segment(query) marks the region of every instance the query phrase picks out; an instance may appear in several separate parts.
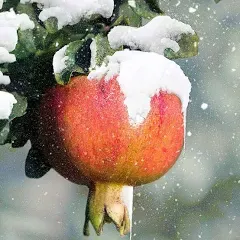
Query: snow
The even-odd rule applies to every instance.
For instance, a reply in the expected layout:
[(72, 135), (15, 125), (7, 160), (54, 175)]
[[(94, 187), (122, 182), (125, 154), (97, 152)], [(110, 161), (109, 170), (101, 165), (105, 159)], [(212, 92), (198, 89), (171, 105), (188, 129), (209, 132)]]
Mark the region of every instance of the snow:
[(0, 9), (2, 9), (4, 1), (5, 3), (6, 1), (6, 0), (0, 0)]
[(0, 92), (0, 119), (8, 119), (11, 113), (13, 106), (13, 104), (17, 103), (17, 102), (13, 95), (7, 92), (1, 91)]
[(188, 131), (187, 133), (187, 137), (188, 135), (189, 137), (192, 136), (192, 132), (190, 131)]
[(10, 11), (5, 11), (0, 13), (0, 26), (3, 27), (11, 27), (16, 29), (16, 30), (20, 28), (21, 30), (32, 29), (34, 28), (34, 22), (30, 20), (29, 16), (28, 15), (24, 13), (22, 14), (16, 14), (13, 9), (10, 9)]
[(42, 10), (39, 16), (40, 20), (44, 21), (51, 17), (56, 17), (58, 20), (58, 30), (65, 26), (69, 24), (69, 25), (73, 25), (77, 23), (84, 18), (90, 18), (92, 15), (99, 14), (106, 18), (110, 18), (112, 15), (114, 7), (114, 0), (77, 0), (79, 1), (73, 0), (23, 0), (19, 1), (24, 4), (25, 3), (31, 3), (35, 2), (42, 6)]
[(6, 48), (2, 47), (0, 47), (0, 64), (5, 63), (11, 63), (16, 61), (16, 58), (14, 54), (10, 54)]
[[(13, 51), (16, 47), (18, 40), (18, 35), (17, 33), (18, 29), (25, 30), (34, 28), (34, 23), (30, 19), (27, 14), (16, 14), (12, 8), (10, 11), (1, 12), (0, 15), (0, 64), (5, 63), (11, 63), (17, 60), (14, 54), (10, 54), (9, 52)], [(13, 106), (17, 102), (13, 95), (4, 91), (0, 91), (0, 119), (8, 119), (11, 113)], [(0, 84), (6, 85), (10, 83), (10, 79), (9, 76), (5, 76), (0, 70)], [(0, 1), (0, 8), (2, 8), (3, 1)]]
[(97, 48), (96, 44), (96, 40), (94, 38), (92, 42), (90, 45), (91, 54), (91, 58), (90, 69), (92, 69), (96, 67), (96, 57), (97, 53), (96, 46)]
[(11, 27), (1, 27), (0, 25), (0, 46), (3, 47), (10, 52), (14, 50), (17, 44), (18, 39), (17, 30), (15, 28)]
[(181, 1), (178, 1), (176, 5), (174, 6), (178, 7), (181, 3)]
[[(132, 222), (133, 206), (133, 187), (131, 186), (124, 186), (122, 193), (122, 199), (128, 210), (130, 221), (131, 226), (132, 226)], [(132, 232), (130, 232), (130, 240), (131, 240)], [(130, 228), (131, 230), (129, 231), (132, 231), (132, 227)]]
[(108, 35), (108, 38), (111, 48), (116, 49), (124, 45), (128, 46), (132, 49), (139, 49), (143, 51), (150, 52), (155, 52), (159, 54), (163, 55), (166, 48), (170, 48), (175, 52), (179, 51), (180, 48), (177, 42), (180, 38), (180, 35), (184, 33), (187, 34), (194, 34), (194, 31), (191, 26), (178, 21), (167, 16), (157, 16), (145, 25), (139, 28), (127, 26), (117, 26), (112, 29)]
[(0, 84), (4, 84), (5, 85), (10, 84), (10, 80), (9, 76), (2, 75), (4, 74), (0, 71)]
[(105, 77), (106, 82), (114, 76), (118, 76), (117, 80), (125, 96), (125, 100), (124, 102), (127, 107), (130, 123), (134, 126), (142, 123), (149, 113), (151, 106), (150, 107), (151, 98), (161, 90), (176, 94), (180, 99), (182, 103), (182, 110), (185, 115), (189, 100), (189, 96), (191, 89), (191, 85), (188, 79), (184, 74), (180, 67), (174, 62), (159, 54), (146, 52), (125, 50), (116, 52), (113, 56), (108, 56), (108, 64), (104, 64), (95, 70), (91, 71), (88, 77), (90, 79), (100, 79)]
[(201, 106), (202, 109), (205, 110), (208, 108), (208, 104), (206, 103), (202, 103)]
[(128, 0), (128, 5), (134, 8), (136, 8), (136, 1), (134, 0)]
[(189, 13), (194, 13), (198, 10), (196, 8), (190, 7), (189, 9)]
[(16, 14), (12, 8), (10, 11), (1, 12), (0, 15), (0, 47), (2, 47), (6, 49), (6, 50), (10, 52), (14, 50), (17, 44), (18, 40), (17, 30), (19, 29), (24, 30), (29, 29), (33, 29), (34, 27), (34, 23), (29, 19), (28, 15), (24, 14)]
[(68, 45), (65, 45), (65, 46), (56, 52), (53, 58), (53, 65), (54, 73), (61, 73), (66, 67), (65, 61), (69, 58), (66, 55), (65, 57), (65, 53), (67, 49)]

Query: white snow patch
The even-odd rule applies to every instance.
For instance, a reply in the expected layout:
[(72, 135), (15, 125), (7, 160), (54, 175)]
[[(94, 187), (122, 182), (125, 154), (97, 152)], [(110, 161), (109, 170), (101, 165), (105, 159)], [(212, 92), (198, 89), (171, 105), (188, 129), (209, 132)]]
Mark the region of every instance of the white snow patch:
[(132, 49), (139, 49), (143, 51), (150, 52), (155, 52), (163, 55), (166, 48), (170, 48), (175, 52), (179, 51), (180, 48), (177, 42), (180, 38), (180, 35), (184, 33), (187, 34), (193, 34), (195, 33), (191, 26), (178, 21), (167, 16), (157, 16), (145, 25), (139, 28), (127, 26), (117, 26), (112, 29), (108, 35), (108, 39), (111, 47), (115, 49), (123, 45), (129, 46)]
[(113, 12), (114, 6), (114, 0), (50, 0), (21, 0), (20, 3), (39, 3), (40, 6), (42, 6), (42, 10), (39, 16), (40, 20), (44, 21), (51, 17), (56, 17), (58, 20), (58, 30), (65, 26), (69, 24), (69, 25), (73, 25), (77, 23), (84, 18), (90, 18), (92, 15), (99, 14), (106, 18), (111, 17)]
[(0, 47), (0, 64), (5, 63), (11, 63), (16, 61), (16, 58), (14, 54), (10, 54), (6, 48), (2, 47)]
[(61, 48), (61, 49), (56, 52), (53, 58), (53, 65), (54, 73), (61, 73), (66, 67), (65, 61), (69, 59), (67, 58), (69, 57), (65, 56), (65, 53), (67, 49), (68, 45), (65, 45), (65, 46)]
[(202, 109), (205, 110), (208, 108), (208, 104), (206, 103), (202, 103), (201, 106)]
[(2, 9), (4, 1), (5, 3), (6, 1), (6, 0), (0, 0), (0, 9)]
[(88, 77), (90, 79), (100, 79), (105, 77), (106, 82), (114, 76), (118, 76), (117, 80), (125, 96), (125, 100), (124, 102), (127, 107), (130, 122), (133, 126), (142, 123), (147, 116), (151, 108), (150, 103), (152, 97), (160, 92), (160, 90), (176, 94), (180, 99), (182, 103), (182, 110), (185, 115), (189, 100), (189, 96), (191, 89), (191, 85), (188, 79), (184, 74), (180, 67), (174, 62), (159, 54), (146, 52), (125, 50), (116, 52), (113, 56), (108, 56), (108, 64), (104, 64), (99, 68), (91, 72)]
[(134, 8), (136, 8), (136, 1), (134, 0), (128, 0), (128, 5)]
[(188, 131), (187, 134), (187, 136), (190, 136), (188, 137), (192, 136), (192, 132)]
[(194, 13), (198, 10), (196, 8), (190, 7), (189, 9), (189, 13)]
[[(18, 40), (17, 29), (16, 29), (12, 27), (1, 27), (1, 23), (0, 24), (0, 47), (2, 47), (6, 49), (6, 50), (10, 52), (14, 50), (17, 44)], [(1, 22), (1, 19), (0, 21)]]
[(0, 119), (8, 119), (11, 113), (13, 106), (13, 104), (17, 103), (17, 101), (13, 95), (7, 92), (1, 91), (0, 92)]
[(96, 40), (94, 39), (93, 38), (91, 45), (90, 43), (91, 56), (90, 69), (92, 69), (96, 67), (96, 57), (97, 53), (96, 50), (97, 52), (96, 48), (97, 48), (96, 44)]
[(10, 11), (1, 12), (0, 15), (0, 47), (4, 48), (10, 52), (14, 50), (16, 46), (18, 39), (17, 30), (19, 29), (24, 30), (28, 29), (32, 29), (34, 28), (34, 24), (29, 18), (27, 14), (16, 14), (12, 8)]
[(0, 71), (0, 84), (2, 84), (6, 85), (10, 84), (10, 80), (9, 76), (2, 75), (4, 74)]
[(26, 14), (25, 13), (21, 14), (16, 14), (13, 9), (10, 9), (10, 11), (5, 11), (0, 13), (0, 26), (3, 27), (12, 27), (16, 29), (26, 30), (27, 29), (33, 29), (34, 27), (34, 22), (30, 20), (29, 16)]
[[(25, 30), (34, 28), (34, 23), (30, 19), (27, 14), (16, 14), (12, 8), (10, 11), (1, 12), (0, 15), (0, 64), (5, 63), (11, 63), (17, 60), (15, 56), (16, 55), (8, 53), (14, 50), (16, 46), (18, 41), (18, 37), (17, 33), (18, 29)], [(14, 96), (8, 92), (0, 91), (0, 119), (8, 119), (11, 113), (13, 106), (17, 102)], [(0, 70), (0, 84), (6, 85), (10, 83), (10, 79), (9, 76), (5, 76)], [(2, 8), (3, 1), (0, 1), (0, 8)]]
[(178, 1), (176, 5), (174, 6), (178, 7), (181, 3), (181, 1)]
[(130, 230), (130, 240), (131, 240), (132, 234), (132, 223), (133, 207), (133, 187), (131, 186), (124, 186), (122, 193), (122, 199), (128, 210), (130, 222), (131, 225)]

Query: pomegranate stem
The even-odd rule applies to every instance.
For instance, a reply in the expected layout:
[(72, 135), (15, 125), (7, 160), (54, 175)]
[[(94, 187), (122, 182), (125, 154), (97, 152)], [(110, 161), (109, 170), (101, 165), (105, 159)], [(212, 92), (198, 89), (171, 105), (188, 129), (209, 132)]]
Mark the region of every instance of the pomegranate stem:
[(98, 182), (90, 187), (86, 209), (86, 215), (84, 227), (84, 236), (90, 236), (89, 225), (90, 221), (95, 230), (97, 235), (101, 235), (103, 228), (104, 223), (114, 223), (117, 229), (121, 235), (125, 235), (129, 233), (130, 229), (130, 222), (128, 210), (126, 206), (123, 202), (122, 197), (123, 185), (118, 184), (114, 183), (102, 183)]

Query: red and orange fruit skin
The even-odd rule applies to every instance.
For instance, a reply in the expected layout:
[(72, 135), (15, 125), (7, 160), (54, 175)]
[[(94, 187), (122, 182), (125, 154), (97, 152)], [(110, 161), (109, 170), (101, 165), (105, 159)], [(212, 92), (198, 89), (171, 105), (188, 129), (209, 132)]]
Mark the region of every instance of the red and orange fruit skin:
[(130, 124), (127, 107), (124, 103), (125, 97), (115, 76), (107, 82), (103, 79), (99, 80), (88, 80), (86, 76), (72, 78), (69, 84), (65, 86), (57, 86), (49, 90), (44, 97), (40, 109), (39, 132), (39, 141), (45, 155), (48, 159), (50, 164), (63, 176), (74, 182), (87, 185), (91, 182), (110, 182), (134, 186), (151, 182), (159, 178), (171, 168), (179, 156), (183, 146), (184, 136), (184, 119), (181, 102), (176, 95), (161, 91), (152, 97), (151, 102), (151, 109), (146, 118), (141, 124), (135, 125)]

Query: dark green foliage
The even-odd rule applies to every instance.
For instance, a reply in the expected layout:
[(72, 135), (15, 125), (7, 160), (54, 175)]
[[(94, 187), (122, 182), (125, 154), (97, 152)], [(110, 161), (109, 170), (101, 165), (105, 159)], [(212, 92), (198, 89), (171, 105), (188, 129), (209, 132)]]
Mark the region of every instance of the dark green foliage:
[(27, 177), (32, 178), (40, 178), (46, 174), (51, 168), (51, 166), (44, 161), (44, 157), (42, 153), (38, 149), (32, 148), (29, 151), (26, 161), (25, 166), (25, 173)]

